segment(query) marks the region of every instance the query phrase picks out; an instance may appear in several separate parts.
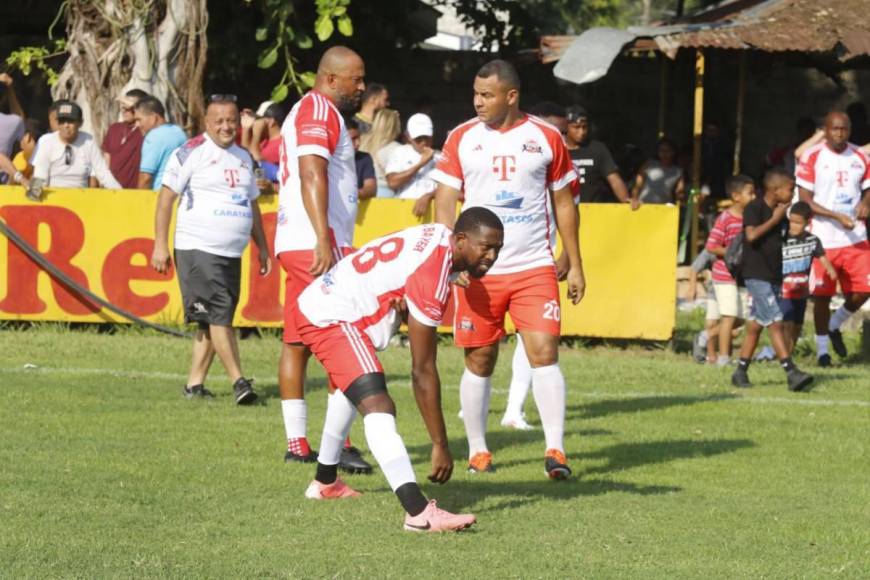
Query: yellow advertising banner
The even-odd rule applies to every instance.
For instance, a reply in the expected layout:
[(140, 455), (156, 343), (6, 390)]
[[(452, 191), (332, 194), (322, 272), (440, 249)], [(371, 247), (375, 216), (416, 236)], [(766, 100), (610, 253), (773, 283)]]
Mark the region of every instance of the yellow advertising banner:
[[(123, 309), (152, 322), (176, 325), (183, 319), (180, 291), (173, 272), (162, 276), (150, 267), (157, 193), (144, 190), (48, 189), (42, 204), (28, 201), (22, 187), (0, 186), (0, 218), (75, 282)], [(675, 324), (677, 221), (677, 208), (662, 206), (645, 206), (633, 213), (627, 205), (581, 204), (581, 248), (587, 280), (586, 298), (576, 307), (567, 302), (563, 286), (561, 311), (563, 335), (661, 340), (670, 338)], [(5, 237), (0, 236), (0, 320), (99, 322), (128, 322), (94, 305), (47, 274)], [(237, 326), (281, 326), (284, 287), (283, 274), (277, 263), (269, 277), (259, 276), (251, 244), (242, 259), (242, 289), (235, 320)], [(413, 201), (376, 199), (361, 204), (355, 236), (357, 246), (385, 234), (432, 219), (429, 215), (417, 219), (412, 213)], [(266, 196), (259, 201), (268, 238), (273, 240), (276, 224), (277, 196)]]

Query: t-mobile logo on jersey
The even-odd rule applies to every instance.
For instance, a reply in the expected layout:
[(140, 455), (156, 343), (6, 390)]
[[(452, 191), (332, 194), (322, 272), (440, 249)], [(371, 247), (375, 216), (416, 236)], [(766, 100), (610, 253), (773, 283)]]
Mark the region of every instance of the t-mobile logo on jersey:
[(493, 157), (493, 173), (500, 174), (499, 181), (509, 181), (510, 179), (508, 175), (516, 172), (516, 159), (514, 155), (498, 155)]
[(848, 176), (848, 171), (838, 170), (836, 173), (836, 180), (838, 187), (843, 187), (846, 185), (846, 181)]
[(225, 179), (232, 189), (233, 189), (240, 180), (239, 169), (225, 169), (224, 171)]

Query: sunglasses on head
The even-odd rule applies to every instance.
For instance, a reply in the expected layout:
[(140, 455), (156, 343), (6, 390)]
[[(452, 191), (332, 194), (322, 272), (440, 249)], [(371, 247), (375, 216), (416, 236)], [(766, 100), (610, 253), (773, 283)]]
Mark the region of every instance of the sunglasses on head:
[(64, 161), (65, 165), (69, 166), (72, 164), (73, 158), (74, 153), (71, 145), (67, 144), (64, 149)]
[(213, 94), (208, 97), (208, 104), (219, 103), (237, 103), (237, 96), (233, 94)]

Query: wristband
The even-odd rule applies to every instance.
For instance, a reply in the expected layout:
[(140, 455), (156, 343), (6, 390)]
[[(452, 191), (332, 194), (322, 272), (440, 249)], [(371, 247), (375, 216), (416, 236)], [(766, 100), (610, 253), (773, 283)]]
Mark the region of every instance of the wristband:
[(16, 171), (16, 172), (13, 176), (13, 180), (18, 183), (22, 182), (24, 177), (21, 171)]

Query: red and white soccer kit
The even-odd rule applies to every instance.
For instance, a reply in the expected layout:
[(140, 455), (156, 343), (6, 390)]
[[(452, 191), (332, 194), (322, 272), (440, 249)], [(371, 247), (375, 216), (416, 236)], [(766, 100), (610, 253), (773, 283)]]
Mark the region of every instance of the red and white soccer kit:
[(340, 261), (328, 272), (311, 283), (298, 297), (298, 332), (303, 342), (323, 365), (336, 387), (343, 391), (362, 375), (384, 371), (374, 352), (385, 349), (401, 323), (394, 306), (394, 302), (404, 299), (410, 316), (426, 326), (436, 327), (440, 325), (448, 303), (452, 262), (451, 230), (442, 224), (427, 224), (414, 227), (373, 240)]
[[(864, 191), (870, 188), (870, 158), (854, 145), (848, 144), (845, 150), (839, 153), (834, 151), (823, 142), (811, 148), (804, 153), (795, 172), (797, 185), (812, 192), (814, 201), (829, 210), (850, 216), (855, 221), (855, 228), (848, 230), (831, 218), (816, 216), (812, 219), (811, 230), (821, 241), (828, 257), (838, 274), (839, 281), (844, 293), (861, 292), (870, 292), (870, 246), (864, 221), (856, 219), (856, 212)], [(837, 281), (830, 277), (816, 259), (813, 264), (810, 284), (813, 296), (833, 296), (836, 292)]]
[(281, 132), (282, 139), (279, 171), (280, 187), (275, 252), (286, 274), (286, 284), (284, 306), (284, 342), (291, 344), (300, 343), (301, 339), (296, 331), (296, 304), (298, 296), (314, 279), (307, 271), (313, 262), (312, 251), (316, 244), (316, 235), (302, 201), (299, 171), (299, 158), (308, 155), (315, 155), (328, 160), (327, 176), (328, 186), (328, 225), (336, 260), (349, 253), (352, 248), (354, 226), (358, 205), (358, 195), (353, 144), (347, 132), (343, 118), (334, 104), (324, 94), (311, 90), (294, 106), (284, 122)]
[(464, 208), (483, 206), (496, 213), (504, 225), (504, 245), (497, 261), (485, 278), (471, 281), (468, 288), (455, 288), (456, 305), (454, 323), (455, 342), (458, 346), (471, 347), (492, 344), (504, 335), (504, 316), (508, 312), (519, 330), (539, 331), (558, 336), (560, 332), (560, 302), (551, 243), (555, 228), (550, 193), (573, 183), (578, 179), (558, 129), (536, 117), (527, 115), (507, 130), (496, 130), (477, 119), (461, 124), (449, 134), (432, 177), (436, 181), (463, 192)]

